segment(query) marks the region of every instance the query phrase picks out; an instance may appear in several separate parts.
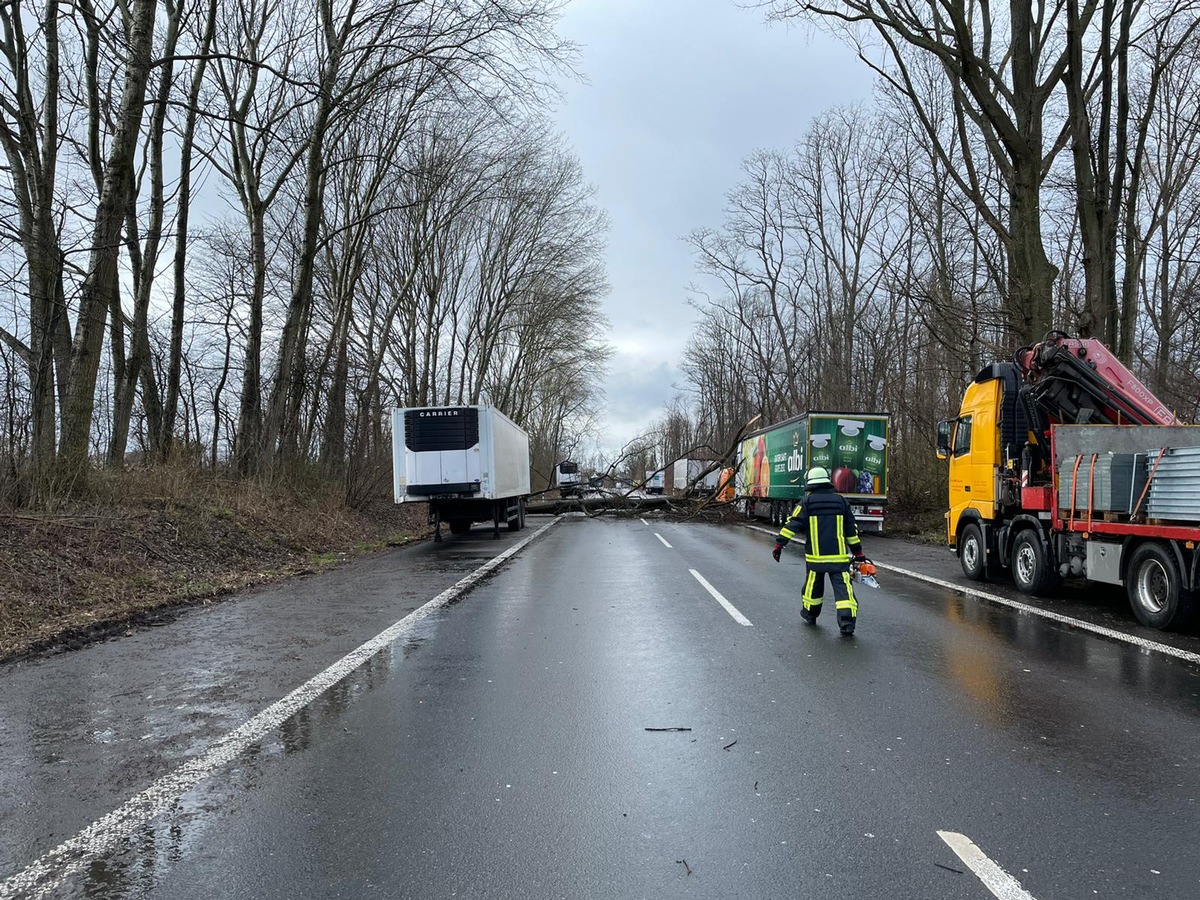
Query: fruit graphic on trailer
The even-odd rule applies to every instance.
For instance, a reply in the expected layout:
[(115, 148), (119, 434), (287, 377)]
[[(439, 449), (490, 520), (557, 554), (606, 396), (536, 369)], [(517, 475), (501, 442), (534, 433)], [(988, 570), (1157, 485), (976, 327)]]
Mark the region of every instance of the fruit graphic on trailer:
[(831, 479), (832, 483), (835, 490), (840, 493), (853, 493), (857, 486), (857, 480), (852, 470), (845, 467), (839, 467), (832, 472)]

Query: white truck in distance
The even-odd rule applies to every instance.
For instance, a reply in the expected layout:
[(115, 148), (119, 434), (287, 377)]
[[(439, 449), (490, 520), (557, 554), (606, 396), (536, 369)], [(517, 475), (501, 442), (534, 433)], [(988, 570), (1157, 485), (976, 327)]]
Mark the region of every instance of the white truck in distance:
[(564, 460), (555, 467), (555, 481), (561, 497), (575, 497), (581, 495), (583, 478), (577, 463), (569, 460)]
[[(680, 459), (675, 461), (673, 468), (673, 488), (676, 493), (681, 494), (687, 493), (708, 494), (715, 492), (719, 484), (722, 469), (720, 464), (709, 460), (691, 459)], [(712, 466), (712, 471), (707, 472), (701, 480), (701, 474)]]
[(665, 483), (665, 470), (659, 470), (650, 475), (645, 484), (645, 489), (647, 494), (656, 495), (664, 493)]
[(465, 534), (474, 522), (492, 522), (496, 538), (502, 521), (514, 532), (524, 527), (526, 501), (530, 492), (530, 458), (528, 434), (495, 407), (481, 405), (393, 409), (393, 441), (394, 495), (395, 503), (428, 503), (430, 524), (435, 526), (435, 541), (442, 541), (440, 524), (446, 521), (452, 534)]

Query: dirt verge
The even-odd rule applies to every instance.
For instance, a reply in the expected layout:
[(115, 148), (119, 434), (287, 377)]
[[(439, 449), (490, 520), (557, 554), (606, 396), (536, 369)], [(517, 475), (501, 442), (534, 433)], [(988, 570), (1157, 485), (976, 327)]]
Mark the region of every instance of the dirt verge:
[(327, 569), (353, 557), (412, 540), (426, 533), (424, 511), (395, 506), (389, 498), (380, 498), (360, 510), (348, 509), (335, 488), (317, 485), (283, 487), (239, 481), (195, 470), (155, 470), (115, 474), (97, 473), (87, 499), (68, 502), (46, 512), (0, 512), (0, 661), (77, 646), (138, 624), (152, 624), (168, 620), (181, 607), (209, 602), (238, 590)]

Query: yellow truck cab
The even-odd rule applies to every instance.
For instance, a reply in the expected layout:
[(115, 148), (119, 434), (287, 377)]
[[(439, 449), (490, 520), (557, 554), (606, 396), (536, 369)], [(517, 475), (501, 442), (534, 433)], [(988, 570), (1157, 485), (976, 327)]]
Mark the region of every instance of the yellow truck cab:
[(963, 517), (992, 521), (998, 513), (995, 492), (995, 486), (1001, 463), (1000, 433), (996, 425), (1001, 396), (1001, 383), (995, 379), (971, 384), (965, 394), (958, 417), (954, 420), (950, 444), (949, 487), (949, 508), (947, 514), (948, 542), (956, 546)]
[[(1037, 467), (1037, 441), (1029, 426), (1030, 415), (1020, 400), (1021, 374), (1014, 363), (998, 363), (983, 369), (966, 389), (957, 418), (939, 425), (938, 458), (949, 460), (949, 494), (946, 518), (948, 542), (963, 562), (964, 572), (973, 579), (998, 576), (1007, 563), (1007, 534), (1014, 519), (1022, 516), (1019, 472)], [(1035, 513), (1032, 524), (1037, 525)]]

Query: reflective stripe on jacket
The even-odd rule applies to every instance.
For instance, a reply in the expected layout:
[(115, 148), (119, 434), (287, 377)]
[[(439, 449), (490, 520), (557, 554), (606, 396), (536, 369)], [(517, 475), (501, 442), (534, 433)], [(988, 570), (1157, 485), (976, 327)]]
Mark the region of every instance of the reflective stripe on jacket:
[(850, 561), (851, 553), (861, 551), (861, 544), (854, 515), (847, 500), (830, 487), (820, 487), (809, 493), (793, 510), (790, 517), (779, 533), (777, 541), (785, 545), (799, 534), (807, 536), (806, 562), (811, 565), (838, 567), (847, 565)]

